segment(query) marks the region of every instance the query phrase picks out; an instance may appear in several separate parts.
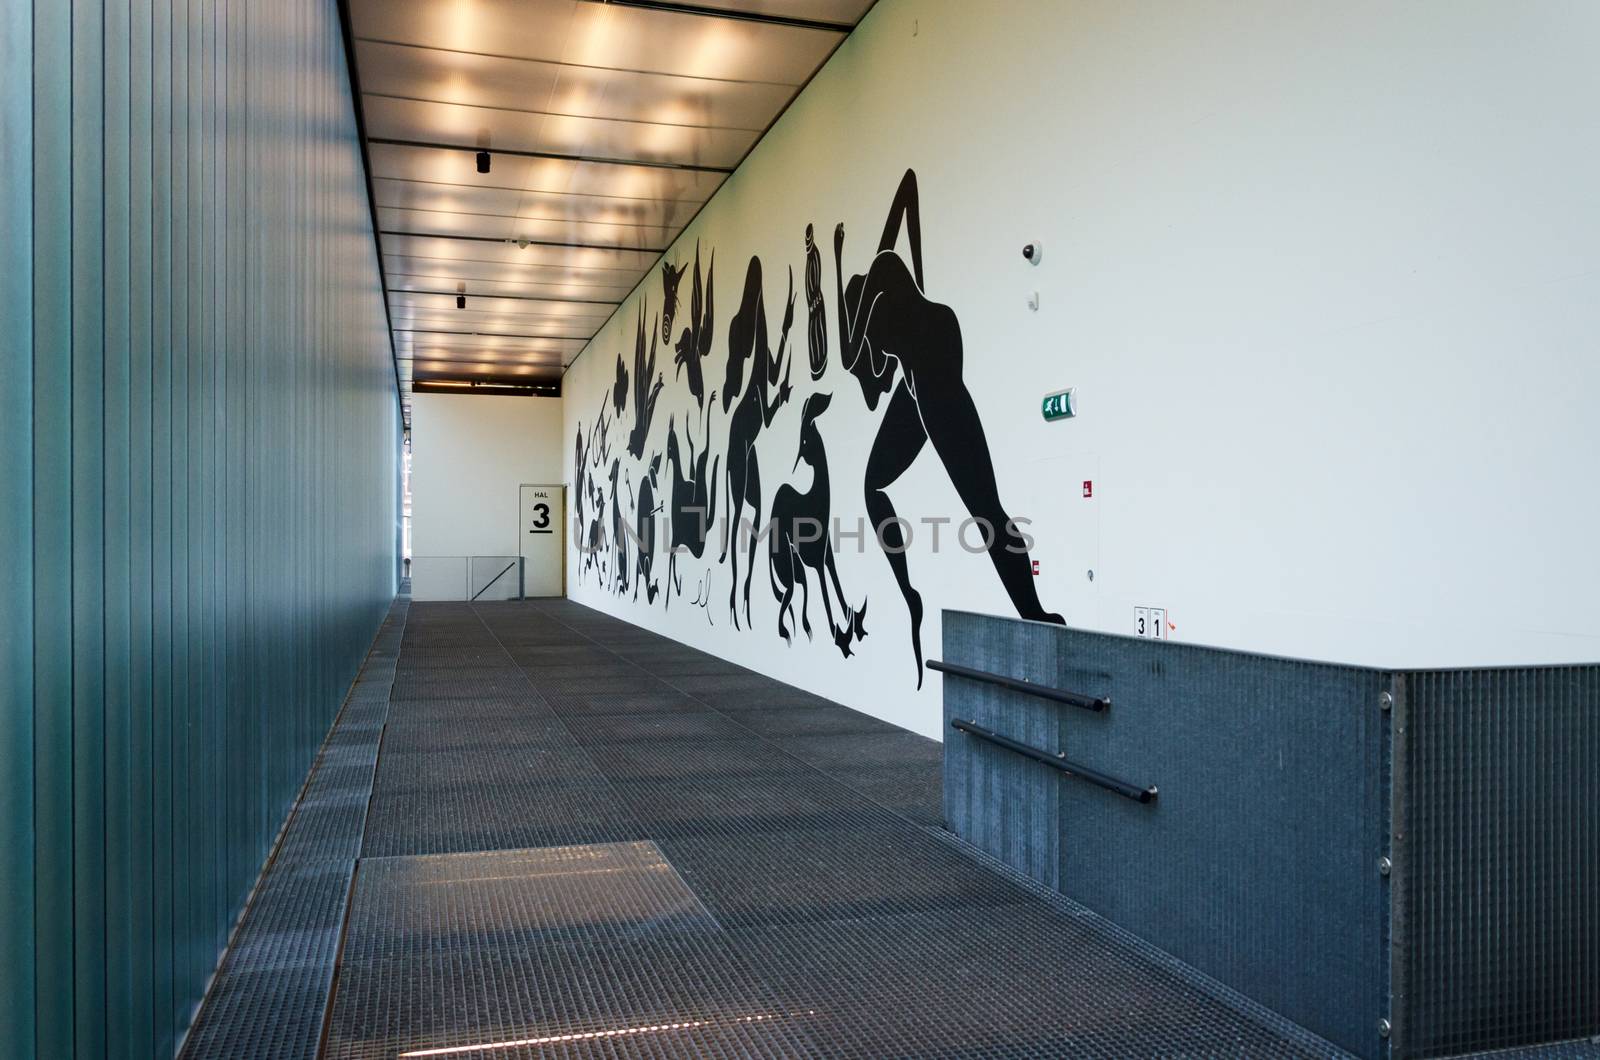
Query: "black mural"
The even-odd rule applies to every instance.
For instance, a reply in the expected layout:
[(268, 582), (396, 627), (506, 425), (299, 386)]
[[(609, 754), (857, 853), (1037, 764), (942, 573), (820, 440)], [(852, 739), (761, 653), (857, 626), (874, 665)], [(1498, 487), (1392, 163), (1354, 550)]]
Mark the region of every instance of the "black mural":
[[(735, 628), (739, 628), (737, 609), (739, 540), (743, 507), (749, 504), (751, 525), (761, 527), (761, 486), (755, 443), (763, 426), (769, 426), (778, 410), (788, 402), (791, 392), (785, 354), (789, 333), (793, 322), (795, 297), (790, 269), (788, 296), (777, 355), (770, 354), (760, 260), (753, 255), (749, 263), (741, 305), (729, 326), (728, 390), (723, 391), (725, 410), (740, 383), (744, 361), (751, 360), (750, 380), (731, 415), (727, 447), (728, 530), (719, 562), (726, 562), (731, 550), (733, 582), (730, 588), (729, 604)], [(753, 572), (757, 535), (750, 534), (743, 592), (746, 624), (750, 622), (750, 580)], [(769, 398), (770, 387), (778, 382), (781, 372), (782, 378), (775, 401)]]
[(656, 517), (663, 508), (655, 499), (661, 456), (659, 452), (652, 455), (647, 473), (641, 477), (636, 506), (636, 538), (637, 558), (635, 571), (633, 599), (637, 600), (639, 591), (643, 586), (649, 604), (653, 604), (659, 591), (659, 585), (651, 579), (656, 542)]
[(827, 325), (822, 290), (822, 270), (820, 256), (813, 237), (813, 226), (808, 223), (805, 232), (805, 284), (808, 318), (808, 353), (811, 379), (820, 380), (827, 366)]
[[(697, 404), (703, 406), (704, 392), (703, 370), (700, 362), (710, 354), (714, 329), (713, 295), (714, 251), (708, 266), (703, 287), (701, 277), (699, 247), (697, 241), (692, 284), (689, 323), (681, 333), (675, 349), (674, 359), (678, 374), (686, 373), (688, 387)], [(669, 285), (665, 280), (671, 270), (664, 270), (664, 282), (669, 300), (675, 304), (678, 279), (683, 275), (681, 268)], [(663, 324), (664, 335), (670, 335), (670, 316)]]
[[(869, 455), (864, 486), (869, 522), (876, 528), (910, 615), (919, 689), (924, 675), (921, 642), (922, 598), (909, 579), (902, 529), (886, 491), (909, 467), (929, 440), (969, 513), (992, 528), (987, 551), (1004, 588), (1021, 618), (1064, 624), (1062, 616), (1045, 611), (1038, 598), (1025, 539), (1002, 507), (982, 422), (962, 378), (963, 348), (959, 324), (953, 309), (925, 297), (917, 188), (914, 171), (907, 170), (896, 192), (875, 255), (865, 273), (843, 280), (844, 226), (837, 225), (834, 236), (841, 363), (856, 377), (870, 409), (893, 387), (893, 392)], [(895, 249), (904, 224), (911, 255), (910, 270)], [(894, 380), (897, 364), (903, 378)]]
[(629, 435), (627, 450), (634, 458), (642, 460), (656, 403), (664, 384), (662, 377), (655, 372), (656, 352), (656, 339), (652, 332), (648, 359), (645, 354), (645, 309), (642, 301), (638, 318), (634, 362), (635, 423)]
[(715, 519), (716, 496), (712, 486), (716, 478), (720, 460), (712, 464), (710, 478), (706, 473), (707, 460), (710, 454), (709, 422), (712, 408), (706, 408), (705, 446), (696, 459), (692, 433), (686, 421), (685, 433), (689, 450), (689, 476), (684, 474), (684, 465), (673, 423), (669, 418), (666, 456), (672, 473), (670, 504), (671, 553), (669, 553), (667, 607), (674, 593), (681, 593), (681, 580), (676, 575), (676, 561), (680, 548), (700, 559), (704, 554), (708, 532)]
[[(808, 640), (811, 636), (807, 567), (815, 571), (831, 633), (844, 658), (852, 655), (851, 643), (865, 637), (864, 621), (866, 602), (858, 609), (849, 608), (841, 586), (829, 534), (831, 527), (831, 497), (826, 451), (815, 421), (831, 404), (830, 394), (813, 394), (806, 399), (802, 409), (799, 449), (794, 468), (803, 461), (811, 466), (813, 478), (810, 488), (803, 494), (787, 483), (777, 490), (772, 507), (773, 538), (770, 550), (770, 575), (779, 604), (778, 631), (786, 642), (791, 638), (784, 618), (791, 611), (794, 588), (797, 582), (802, 592), (800, 622)], [(842, 622), (835, 626), (829, 591), (829, 581), (838, 598)]]
[[(792, 643), (798, 590), (799, 627), (810, 640), (809, 594), (814, 572), (834, 648), (849, 659), (865, 638), (866, 599), (853, 607), (845, 594), (834, 548), (831, 479), (821, 423), (835, 395), (812, 392), (800, 408), (798, 449), (789, 477), (773, 494), (765, 525), (757, 442), (790, 400), (794, 351), (789, 345), (796, 299), (791, 266), (779, 343), (770, 348), (761, 259), (751, 256), (738, 309), (729, 323), (722, 402), (728, 421), (725, 455), (714, 454), (710, 428), (718, 391), (706, 395), (704, 362), (712, 353), (714, 249), (703, 277), (697, 242), (685, 320), (679, 325), (680, 285), (691, 267), (663, 263), (661, 325), (647, 327), (647, 304), (640, 300), (632, 368), (618, 355), (615, 377), (586, 433), (580, 423), (574, 443), (575, 527), (584, 555), (578, 577), (593, 569), (606, 591), (666, 606), (683, 591), (681, 560), (706, 560), (708, 536), (719, 527), (724, 537), (717, 564), (705, 566), (693, 602), (708, 609), (713, 579), (724, 565), (730, 573), (729, 608), (735, 628), (751, 625), (750, 585), (761, 535), (741, 533), (746, 526), (768, 531), (769, 579), (778, 608), (777, 634)], [(876, 250), (864, 273), (845, 277), (843, 224), (834, 230), (839, 364), (856, 379), (869, 411), (890, 395), (865, 460), (865, 508), (907, 606), (918, 687), (923, 683), (922, 595), (912, 584), (906, 557), (906, 530), (888, 493), (930, 441), (954, 488), (981, 530), (992, 565), (1019, 616), (1060, 624), (1039, 602), (1024, 536), (998, 498), (993, 461), (976, 407), (963, 379), (963, 340), (955, 311), (926, 296), (916, 175), (908, 169), (896, 191)], [(821, 256), (810, 223), (804, 232), (805, 327), (810, 378), (819, 381), (828, 368), (829, 340)], [(692, 404), (669, 417), (664, 448), (644, 460), (665, 378), (656, 368), (657, 338), (674, 348), (675, 377), (683, 378)], [(611, 457), (609, 433), (613, 415), (619, 432), (632, 405), (625, 456)], [(652, 571), (659, 540), (668, 550), (665, 592)], [(739, 612), (740, 551), (745, 551), (742, 622)], [(703, 445), (697, 449), (691, 426), (704, 416)], [(717, 493), (728, 493), (721, 523), (717, 519)], [(686, 460), (675, 423), (683, 415)], [(663, 514), (667, 529), (658, 535), (655, 520)]]

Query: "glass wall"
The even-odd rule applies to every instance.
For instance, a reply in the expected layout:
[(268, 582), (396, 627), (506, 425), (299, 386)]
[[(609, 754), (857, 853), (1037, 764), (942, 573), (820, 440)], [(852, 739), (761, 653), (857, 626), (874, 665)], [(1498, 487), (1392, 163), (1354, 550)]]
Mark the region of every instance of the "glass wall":
[(395, 590), (399, 410), (337, 9), (326, 0), (15, 0), (0, 8), (0, 553), (0, 955), (0, 1037), (8, 1056), (172, 1056), (222, 947)]

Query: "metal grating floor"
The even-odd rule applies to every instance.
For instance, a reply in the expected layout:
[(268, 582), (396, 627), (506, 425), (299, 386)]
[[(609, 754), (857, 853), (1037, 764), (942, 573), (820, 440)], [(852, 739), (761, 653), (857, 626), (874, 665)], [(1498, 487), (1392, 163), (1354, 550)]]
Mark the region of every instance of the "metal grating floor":
[(940, 832), (938, 745), (564, 600), (520, 603), (410, 605), (397, 657), (376, 672), (395, 686), (375, 727), (363, 695), (359, 725), (336, 732), (248, 912), (187, 1049), (187, 1056), (514, 1057), (1323, 1057), (1339, 1054)]

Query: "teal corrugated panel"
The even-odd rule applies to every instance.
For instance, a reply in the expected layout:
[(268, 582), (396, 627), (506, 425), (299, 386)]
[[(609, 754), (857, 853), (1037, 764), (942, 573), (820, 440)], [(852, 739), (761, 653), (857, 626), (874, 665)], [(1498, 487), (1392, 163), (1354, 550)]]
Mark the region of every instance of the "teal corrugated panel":
[(0, 978), (0, 1037), (23, 1060), (34, 1056), (34, 807), (33, 544), (33, 210), (33, 124), (32, 13), (25, 4), (0, 5), (0, 140), (7, 148), (0, 152), (0, 245), (8, 248), (7, 268), (0, 270), (0, 451), (7, 455), (0, 463), (0, 555), (14, 557), (8, 571), (8, 591), (14, 606), (0, 607), (0, 845), (7, 853), (0, 861), (0, 952), (7, 955), (7, 975)]
[(73, 1056), (72, 607), (72, 183), (72, 7), (40, 0), (34, 8), (34, 325), (33, 366), (33, 615), (34, 649), (36, 1050), (43, 1057)]

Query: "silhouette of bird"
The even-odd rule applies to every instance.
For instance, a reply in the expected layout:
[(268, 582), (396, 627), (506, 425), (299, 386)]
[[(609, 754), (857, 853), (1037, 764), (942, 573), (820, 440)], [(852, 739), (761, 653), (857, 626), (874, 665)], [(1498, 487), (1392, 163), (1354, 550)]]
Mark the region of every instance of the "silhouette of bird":
[(612, 392), (612, 399), (613, 407), (619, 419), (626, 408), (628, 393), (628, 373), (622, 356), (619, 352), (616, 364), (616, 380)]
[(676, 345), (674, 358), (678, 375), (687, 370), (688, 388), (701, 408), (704, 404), (704, 382), (701, 360), (710, 355), (714, 325), (713, 298), (714, 250), (707, 267), (703, 287), (701, 277), (699, 249), (697, 242), (690, 307), (689, 325), (683, 329)]

